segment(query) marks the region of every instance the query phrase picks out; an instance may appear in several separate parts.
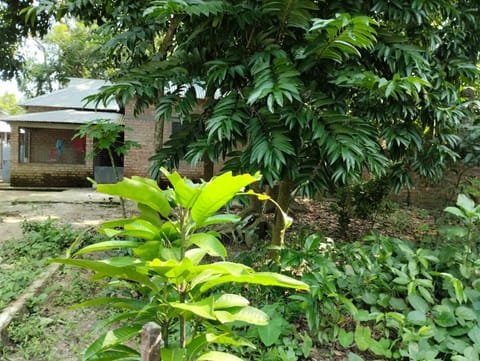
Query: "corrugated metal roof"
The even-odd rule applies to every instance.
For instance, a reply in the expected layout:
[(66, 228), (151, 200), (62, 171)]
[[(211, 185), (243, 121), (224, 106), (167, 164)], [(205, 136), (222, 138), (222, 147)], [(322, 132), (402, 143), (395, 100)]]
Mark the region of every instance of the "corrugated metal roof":
[(121, 123), (123, 115), (118, 113), (87, 111), (82, 111), (69, 109), (67, 110), (63, 110), (44, 112), (28, 113), (12, 116), (0, 116), (0, 121), (2, 120), (8, 122), (28, 122), (51, 123), (74, 124), (85, 124), (93, 120), (102, 119)]
[[(48, 94), (29, 99), (18, 105), (24, 106), (33, 106), (50, 107), (63, 108), (86, 109), (95, 109), (95, 103), (88, 103), (83, 99), (86, 97), (98, 93), (101, 87), (112, 84), (104, 80), (92, 79), (70, 78), (68, 85), (64, 88), (60, 89)], [(118, 105), (115, 101), (111, 101), (105, 106), (100, 102), (95, 110), (102, 111), (119, 111)]]
[[(5, 122), (1, 121), (0, 122), (0, 133), (7, 133), (11, 132), (11, 129), (10, 125)], [(4, 112), (3, 114), (5, 114)]]

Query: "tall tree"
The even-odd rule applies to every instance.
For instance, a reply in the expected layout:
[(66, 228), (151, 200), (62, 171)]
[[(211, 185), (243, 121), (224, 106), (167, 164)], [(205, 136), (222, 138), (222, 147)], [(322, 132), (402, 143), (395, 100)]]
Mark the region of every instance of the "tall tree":
[(107, 57), (104, 57), (99, 48), (106, 40), (94, 31), (95, 27), (88, 27), (80, 22), (70, 20), (54, 24), (49, 32), (41, 39), (30, 39), (29, 41), (32, 47), (36, 47), (36, 52), (31, 51), (24, 65), (17, 75), (20, 90), (28, 97), (38, 96), (52, 91), (57, 87), (66, 83), (68, 77), (91, 78), (98, 78), (105, 79), (114, 71)]
[(40, 36), (45, 35), (49, 27), (51, 15), (48, 11), (37, 12), (38, 17), (33, 21), (29, 22), (25, 21), (25, 16), (21, 11), (37, 2), (33, 0), (2, 0), (0, 3), (0, 34), (3, 34), (0, 38), (0, 79), (6, 80), (14, 77), (23, 66), (25, 60), (18, 51), (24, 39), (28, 36)]
[[(225, 167), (239, 171), (261, 171), (269, 184), (279, 184), (281, 205), (287, 207), (291, 191), (301, 191), (308, 195), (359, 179), (366, 167), (374, 176), (389, 172), (396, 185), (409, 184), (412, 171), (433, 179), (440, 177), (447, 161), (458, 157), (454, 150), (458, 140), (454, 132), (463, 119), (471, 115), (460, 94), (461, 88), (479, 78), (476, 64), (480, 42), (480, 8), (470, 0), (415, 0), (313, 1), (307, 0), (229, 1), (225, 0), (201, 1), (168, 0), (130, 4), (118, 0), (114, 10), (96, 2), (69, 3), (73, 12), (91, 14), (95, 7), (104, 9), (102, 28), (115, 29), (117, 35), (108, 43), (113, 59), (119, 59), (119, 54), (128, 54), (117, 85), (105, 91), (102, 96), (126, 100), (135, 97), (139, 109), (150, 104), (156, 105), (159, 118), (170, 118), (175, 111), (183, 123), (183, 128), (155, 158), (159, 164), (176, 164), (181, 157), (191, 161), (228, 159)], [(200, 113), (193, 112), (199, 86), (205, 90), (205, 101)]]
[(17, 105), (17, 100), (15, 94), (6, 92), (2, 95), (0, 95), (0, 110), (10, 115), (20, 114), (21, 113), (25, 111), (22, 108)]

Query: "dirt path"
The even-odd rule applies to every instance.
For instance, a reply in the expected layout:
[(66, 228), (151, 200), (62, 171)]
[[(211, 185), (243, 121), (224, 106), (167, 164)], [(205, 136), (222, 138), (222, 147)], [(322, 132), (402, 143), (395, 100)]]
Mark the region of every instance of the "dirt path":
[(0, 243), (6, 239), (16, 239), (22, 236), (21, 224), (24, 220), (31, 221), (51, 218), (58, 219), (62, 222), (71, 224), (75, 227), (80, 227), (97, 225), (103, 221), (122, 217), (121, 210), (118, 198), (98, 193), (90, 188), (75, 188), (63, 190), (26, 190), (0, 189)]

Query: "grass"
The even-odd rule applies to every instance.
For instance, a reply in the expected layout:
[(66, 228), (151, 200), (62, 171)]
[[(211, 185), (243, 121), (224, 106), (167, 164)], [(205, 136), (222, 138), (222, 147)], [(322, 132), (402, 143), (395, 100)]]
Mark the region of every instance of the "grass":
[[(89, 281), (89, 275), (72, 268), (64, 267), (61, 272), (57, 273), (40, 295), (29, 301), (28, 312), (12, 322), (7, 330), (10, 343), (6, 345), (0, 345), (0, 359), (4, 361), (37, 360), (41, 361), (60, 360), (78, 360), (82, 351), (91, 339), (85, 336), (100, 314), (86, 309), (70, 310), (69, 307), (87, 298), (92, 294), (99, 292), (98, 287)], [(38, 222), (26, 222), (22, 223), (23, 239), (5, 240), (0, 246), (0, 310), (20, 296), (23, 292), (45, 268), (47, 259), (62, 255), (82, 232), (52, 219)], [(86, 233), (86, 242), (92, 241), (97, 235)]]

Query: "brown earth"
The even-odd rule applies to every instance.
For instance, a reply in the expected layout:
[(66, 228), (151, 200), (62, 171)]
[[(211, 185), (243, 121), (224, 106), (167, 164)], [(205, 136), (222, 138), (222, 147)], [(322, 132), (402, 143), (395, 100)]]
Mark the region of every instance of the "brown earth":
[(0, 188), (0, 242), (7, 239), (16, 239), (22, 236), (21, 223), (27, 221), (44, 220), (48, 218), (58, 219), (62, 222), (71, 224), (75, 227), (95, 226), (106, 220), (118, 218), (122, 216), (120, 204), (118, 198), (98, 193), (92, 188), (80, 188), (37, 190)]

